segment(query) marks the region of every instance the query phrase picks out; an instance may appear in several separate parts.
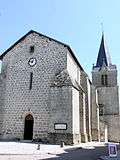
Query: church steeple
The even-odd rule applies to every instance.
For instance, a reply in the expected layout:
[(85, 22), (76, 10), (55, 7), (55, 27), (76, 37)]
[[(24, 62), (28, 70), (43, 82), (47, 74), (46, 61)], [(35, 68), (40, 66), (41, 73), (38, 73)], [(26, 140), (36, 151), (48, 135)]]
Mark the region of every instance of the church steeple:
[[(93, 65), (92, 72), (92, 81), (95, 86), (104, 86), (102, 85), (112, 86), (117, 85), (117, 68), (115, 64), (114, 66), (111, 62), (110, 56), (108, 51), (104, 36), (104, 34), (103, 32), (101, 42), (98, 54), (97, 61), (96, 65), (94, 67)], [(104, 81), (106, 83), (103, 83), (103, 79)]]
[(100, 46), (98, 54), (96, 66), (93, 67), (96, 68), (101, 68), (103, 64), (103, 61), (107, 67), (111, 66), (112, 65), (109, 53), (105, 40), (104, 35), (104, 33), (102, 33), (102, 37)]

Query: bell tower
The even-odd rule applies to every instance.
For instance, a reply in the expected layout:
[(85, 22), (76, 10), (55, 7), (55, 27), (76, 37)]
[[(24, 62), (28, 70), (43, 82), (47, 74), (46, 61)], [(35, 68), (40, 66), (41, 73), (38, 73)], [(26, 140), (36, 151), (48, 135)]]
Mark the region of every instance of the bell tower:
[(101, 116), (102, 115), (108, 115), (115, 114), (113, 115), (119, 114), (119, 101), (117, 79), (117, 66), (112, 64), (108, 49), (105, 41), (104, 34), (105, 33), (102, 33), (102, 37), (100, 46), (98, 54), (97, 61), (95, 66), (93, 66), (92, 71), (92, 82), (95, 87), (96, 85), (96, 87), (98, 91), (98, 101), (100, 108), (101, 106), (100, 111), (102, 110)]

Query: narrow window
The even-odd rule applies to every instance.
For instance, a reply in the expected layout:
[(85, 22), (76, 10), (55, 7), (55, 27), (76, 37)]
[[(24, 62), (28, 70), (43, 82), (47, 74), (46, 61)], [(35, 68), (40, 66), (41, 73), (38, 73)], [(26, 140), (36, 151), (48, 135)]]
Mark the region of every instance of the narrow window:
[(108, 83), (107, 75), (105, 75), (105, 85), (109, 84)]
[(33, 89), (32, 88), (32, 83), (33, 77), (33, 73), (31, 71), (30, 76), (30, 81), (29, 90)]
[(101, 78), (101, 84), (104, 85), (108, 85), (108, 80), (107, 75), (102, 75)]
[(104, 75), (101, 76), (101, 82), (103, 86), (104, 84)]
[(34, 46), (32, 46), (34, 45), (30, 46), (30, 53), (34, 53)]
[(102, 104), (99, 104), (99, 116), (103, 116), (104, 112), (104, 108)]

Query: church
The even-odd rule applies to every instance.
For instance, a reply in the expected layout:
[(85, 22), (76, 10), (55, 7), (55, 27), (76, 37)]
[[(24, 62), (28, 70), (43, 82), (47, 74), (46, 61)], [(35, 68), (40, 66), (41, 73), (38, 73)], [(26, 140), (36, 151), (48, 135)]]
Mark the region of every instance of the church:
[(0, 56), (0, 60), (2, 61), (2, 67), (0, 77), (0, 139), (4, 140), (28, 140), (46, 142), (54, 144), (59, 144), (62, 142), (72, 145), (94, 140), (97, 141), (113, 141), (120, 142), (119, 130), (120, 126), (119, 107), (119, 89), (117, 83), (117, 70), (116, 65), (112, 65), (103, 33), (101, 42), (96, 65), (92, 69), (92, 83), (82, 67), (76, 57), (69, 45), (60, 42), (56, 40), (41, 34), (35, 31), (31, 30), (8, 49)]

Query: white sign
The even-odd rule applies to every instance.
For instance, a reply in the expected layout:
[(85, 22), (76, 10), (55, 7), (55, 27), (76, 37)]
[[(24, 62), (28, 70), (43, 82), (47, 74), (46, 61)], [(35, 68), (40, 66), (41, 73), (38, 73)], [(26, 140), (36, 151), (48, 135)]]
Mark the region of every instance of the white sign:
[(55, 130), (66, 130), (67, 128), (67, 124), (55, 124)]
[(109, 144), (109, 156), (112, 157), (117, 157), (117, 148), (116, 144)]

